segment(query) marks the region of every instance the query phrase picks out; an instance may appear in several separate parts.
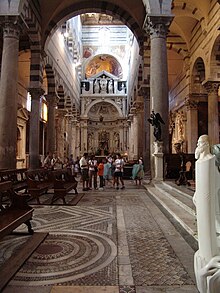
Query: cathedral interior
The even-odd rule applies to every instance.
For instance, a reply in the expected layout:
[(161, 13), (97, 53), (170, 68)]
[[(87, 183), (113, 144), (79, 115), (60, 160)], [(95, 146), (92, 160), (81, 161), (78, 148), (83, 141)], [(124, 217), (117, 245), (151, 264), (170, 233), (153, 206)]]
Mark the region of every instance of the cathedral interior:
[[(24, 245), (31, 251), (17, 271), (13, 273), (7, 284), (0, 283), (0, 289), (7, 293), (13, 292), (72, 293), (121, 293), (198, 292), (193, 271), (193, 254), (197, 247), (195, 209), (191, 201), (195, 189), (194, 154), (198, 138), (207, 133), (211, 145), (219, 144), (220, 102), (220, 0), (104, 0), (91, 1), (83, 0), (0, 0), (0, 60), (1, 64), (0, 81), (0, 172), (6, 170), (36, 170), (40, 168), (48, 152), (57, 153), (62, 160), (72, 154), (74, 159), (79, 158), (85, 153), (99, 157), (120, 153), (127, 163), (142, 158), (145, 170), (145, 179), (141, 187), (135, 186), (131, 180), (127, 181), (125, 190), (116, 193), (109, 185), (104, 192), (94, 190), (85, 194), (81, 192), (81, 183), (78, 177), (80, 200), (73, 201), (68, 194), (68, 204), (48, 205), (49, 200), (43, 195), (44, 204), (38, 205), (31, 199), (30, 205), (34, 207), (33, 228), (39, 238), (31, 243), (30, 236), (7, 235), (0, 242), (1, 251), (0, 268), (9, 270), (6, 261)], [(185, 193), (184, 209), (191, 214), (186, 216), (178, 204), (170, 214), (177, 213), (181, 223), (186, 220), (189, 236), (183, 237), (179, 234), (181, 229), (173, 225), (179, 220), (168, 221), (165, 215), (154, 202), (156, 196), (165, 210), (161, 193), (173, 195), (175, 189), (178, 195)], [(176, 164), (179, 152), (184, 153), (193, 168), (190, 180), (190, 188), (177, 186), (172, 181), (170, 187), (160, 183), (166, 179), (173, 179), (171, 167)], [(155, 136), (155, 128), (149, 121), (153, 112), (159, 114), (162, 120), (160, 136)], [(157, 186), (152, 184), (153, 178), (160, 179)], [(23, 224), (18, 229), (18, 234), (25, 231)]]

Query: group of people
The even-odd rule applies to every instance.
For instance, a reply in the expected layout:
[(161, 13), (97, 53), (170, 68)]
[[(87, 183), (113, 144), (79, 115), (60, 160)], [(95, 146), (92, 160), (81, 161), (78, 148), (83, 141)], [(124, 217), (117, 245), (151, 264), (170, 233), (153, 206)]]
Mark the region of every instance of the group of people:
[[(104, 186), (111, 186), (118, 190), (119, 188), (124, 189), (125, 187), (123, 176), (125, 161), (119, 153), (114, 156), (109, 155), (105, 158), (98, 159), (93, 155), (88, 156), (88, 153), (84, 153), (80, 160), (78, 156), (75, 161), (72, 154), (71, 154), (69, 158), (65, 156), (63, 160), (58, 156), (56, 152), (52, 155), (49, 151), (43, 163), (43, 168), (51, 170), (56, 170), (64, 168), (68, 170), (70, 174), (77, 176), (79, 173), (81, 176), (82, 187), (83, 191), (93, 190), (91, 188), (103, 190)], [(143, 162), (141, 158), (134, 163), (132, 171), (132, 178), (136, 183), (136, 185), (141, 185), (141, 182), (144, 176)], [(99, 186), (97, 185), (99, 180)]]
[[(83, 191), (91, 190), (93, 188), (98, 190), (98, 185), (97, 180), (99, 176), (99, 189), (103, 189), (106, 186), (111, 185), (119, 191), (119, 188), (124, 189), (125, 187), (123, 176), (125, 162), (119, 153), (114, 156), (110, 155), (103, 159), (97, 161), (94, 155), (89, 157), (87, 152), (82, 157), (79, 162), (81, 171), (83, 188)], [(141, 181), (144, 177), (144, 173), (143, 162), (141, 158), (134, 163), (132, 171), (132, 178), (137, 184), (141, 185)]]
[(93, 186), (93, 188), (98, 190), (98, 185), (97, 180), (99, 176), (99, 188), (102, 189), (110, 182), (115, 186), (116, 184), (116, 189), (119, 189), (120, 182), (122, 190), (125, 188), (123, 178), (123, 171), (124, 161), (120, 154), (117, 154), (115, 158), (109, 156), (99, 161), (98, 162), (94, 155), (88, 156), (88, 153), (84, 153), (79, 163), (80, 165), (82, 180), (83, 187), (83, 191), (91, 190)]
[(52, 170), (56, 170), (66, 168), (69, 170), (70, 174), (78, 176), (77, 175), (79, 172), (80, 174), (79, 157), (77, 157), (75, 161), (73, 158), (73, 157), (72, 153), (69, 158), (67, 157), (63, 157), (65, 158), (61, 159), (56, 152), (53, 154), (50, 152), (48, 152), (43, 162), (42, 167), (46, 169)]

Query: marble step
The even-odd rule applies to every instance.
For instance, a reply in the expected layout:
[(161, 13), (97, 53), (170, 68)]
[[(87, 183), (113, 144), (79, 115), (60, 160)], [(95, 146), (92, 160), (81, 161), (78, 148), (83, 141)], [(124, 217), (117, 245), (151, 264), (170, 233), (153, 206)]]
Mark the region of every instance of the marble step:
[(180, 232), (183, 231), (186, 238), (191, 238), (192, 246), (195, 247), (197, 242), (197, 230), (195, 213), (195, 209), (192, 203), (192, 198), (189, 198), (188, 195), (184, 195), (176, 192), (168, 187), (167, 187), (162, 183), (158, 183), (153, 186), (148, 186), (147, 189), (150, 194), (153, 198), (155, 203), (159, 203), (158, 206), (163, 208), (167, 212), (165, 213), (172, 222), (175, 222), (171, 219), (174, 219), (179, 225), (181, 227)]
[(186, 190), (185, 192), (180, 190), (174, 186), (170, 185), (171, 184), (164, 182), (160, 182), (162, 183), (155, 183), (154, 185), (157, 189), (163, 193), (165, 193), (167, 197), (168, 197), (178, 205), (182, 207), (185, 210), (195, 216), (196, 214), (196, 209), (192, 199), (194, 197), (191, 195)]

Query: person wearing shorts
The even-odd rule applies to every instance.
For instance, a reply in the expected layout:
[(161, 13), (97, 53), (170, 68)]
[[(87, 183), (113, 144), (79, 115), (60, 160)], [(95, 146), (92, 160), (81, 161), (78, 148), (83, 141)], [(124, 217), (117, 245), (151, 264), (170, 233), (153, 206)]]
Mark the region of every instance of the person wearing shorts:
[(123, 175), (123, 171), (124, 161), (121, 156), (122, 155), (118, 154), (116, 156), (116, 160), (114, 162), (115, 167), (114, 176), (114, 184), (116, 184), (116, 188), (118, 191), (119, 187), (120, 181), (122, 186), (121, 189), (124, 189), (125, 188), (124, 184)]
[(83, 187), (83, 191), (86, 191), (90, 189), (89, 186), (89, 182), (88, 167), (88, 163), (87, 159), (88, 157), (88, 153), (84, 153), (84, 154), (81, 158), (79, 163), (81, 171), (82, 183)]

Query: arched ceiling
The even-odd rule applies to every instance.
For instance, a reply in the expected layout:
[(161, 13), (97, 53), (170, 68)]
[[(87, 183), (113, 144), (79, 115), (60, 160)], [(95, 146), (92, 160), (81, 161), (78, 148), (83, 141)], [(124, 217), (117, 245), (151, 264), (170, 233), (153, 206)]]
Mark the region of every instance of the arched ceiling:
[(92, 12), (102, 13), (112, 15), (119, 18), (122, 22), (128, 26), (137, 38), (140, 43), (143, 37), (143, 31), (142, 29), (145, 17), (145, 8), (143, 4), (142, 0), (135, 0), (137, 1), (129, 0), (125, 1), (121, 0), (113, 1), (108, 0), (104, 1), (72, 0), (46, 0), (39, 0), (40, 5), (41, 9), (42, 21), (42, 26), (43, 44), (51, 32), (51, 31), (66, 20), (74, 16), (85, 13)]

